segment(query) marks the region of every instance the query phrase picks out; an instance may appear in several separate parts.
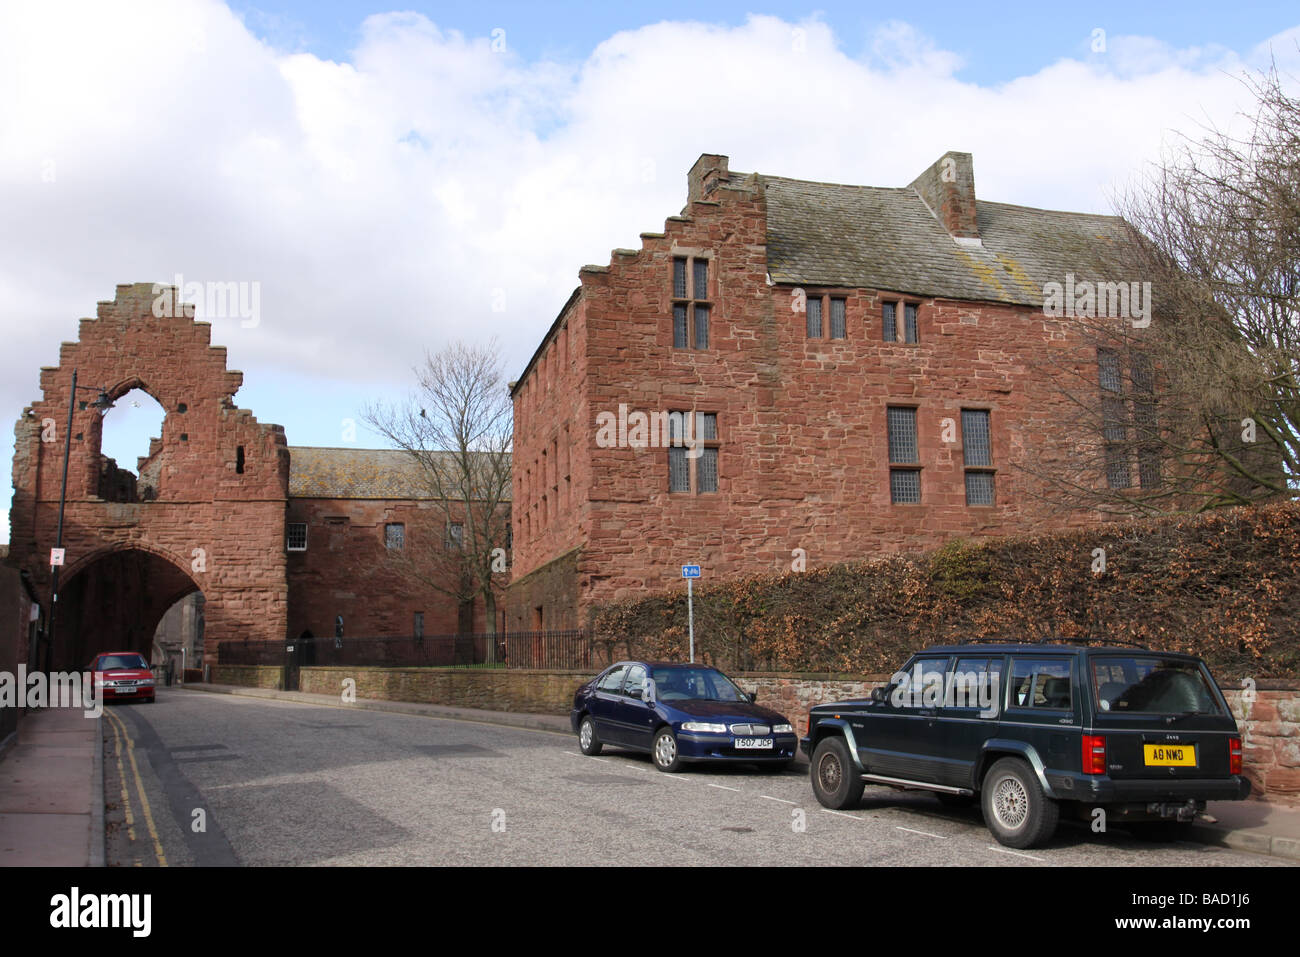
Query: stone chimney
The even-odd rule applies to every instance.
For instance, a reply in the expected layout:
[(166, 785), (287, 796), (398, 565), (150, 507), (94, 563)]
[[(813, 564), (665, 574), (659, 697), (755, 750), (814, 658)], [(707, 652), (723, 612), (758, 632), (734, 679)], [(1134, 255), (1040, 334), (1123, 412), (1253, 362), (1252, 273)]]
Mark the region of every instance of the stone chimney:
[(688, 173), (688, 205), (696, 201), (709, 198), (714, 189), (719, 183), (729, 181), (729, 156), (714, 154), (701, 154)]
[(911, 183), (910, 187), (916, 191), (952, 237), (957, 240), (979, 240), (979, 235), (976, 214), (976, 198), (973, 177), (972, 154), (949, 151)]

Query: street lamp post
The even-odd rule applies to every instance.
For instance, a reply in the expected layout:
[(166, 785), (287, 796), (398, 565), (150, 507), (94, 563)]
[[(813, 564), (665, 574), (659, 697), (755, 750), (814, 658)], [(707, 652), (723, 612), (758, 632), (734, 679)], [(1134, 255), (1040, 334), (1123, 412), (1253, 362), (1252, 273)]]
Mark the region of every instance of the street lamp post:
[[(73, 419), (76, 400), (78, 370), (73, 368), (66, 429), (60, 500), (57, 524), (55, 551), (63, 548), (63, 532)], [(53, 651), (55, 642), (61, 562), (55, 565), (53, 552), (51, 558), (52, 583), (49, 625), (46, 637), (45, 662), (45, 672), (52, 673)], [(92, 404), (102, 414), (112, 407), (112, 401), (101, 386), (97, 400)]]

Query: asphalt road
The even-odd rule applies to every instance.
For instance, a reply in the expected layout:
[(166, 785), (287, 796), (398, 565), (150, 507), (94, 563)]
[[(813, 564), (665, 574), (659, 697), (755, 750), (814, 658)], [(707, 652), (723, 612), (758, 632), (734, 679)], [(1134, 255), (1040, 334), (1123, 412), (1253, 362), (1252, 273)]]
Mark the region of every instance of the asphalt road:
[(1090, 865), (1262, 866), (1281, 863), (1270, 858), (1192, 843), (1152, 844), (1136, 840), (1118, 828), (1098, 835), (1082, 823), (1064, 823), (1050, 847), (1016, 852), (995, 843), (976, 810), (948, 811), (928, 794), (867, 787), (861, 807), (848, 813), (824, 810), (812, 795), (804, 765), (779, 775), (727, 767), (663, 774), (644, 756), (608, 750), (597, 758), (582, 756), (573, 736), (427, 717), (160, 688), (156, 704), (111, 705), (104, 720), (108, 858), (109, 866), (244, 865), (926, 865), (999, 866)]

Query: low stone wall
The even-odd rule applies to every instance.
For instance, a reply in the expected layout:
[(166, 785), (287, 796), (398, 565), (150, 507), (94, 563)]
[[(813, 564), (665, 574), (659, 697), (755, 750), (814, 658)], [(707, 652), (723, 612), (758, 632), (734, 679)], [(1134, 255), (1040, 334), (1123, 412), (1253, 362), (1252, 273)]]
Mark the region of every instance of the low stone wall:
[(223, 665), (211, 665), (210, 674), (211, 682), (217, 684), (226, 684), (269, 689), (282, 689), (282, 670), (279, 666)]
[(1300, 683), (1261, 679), (1252, 693), (1237, 689), (1224, 689), (1224, 693), (1242, 731), (1244, 770), (1256, 792), (1270, 799), (1300, 804)]
[(514, 669), (392, 668), (333, 666), (300, 668), (300, 691), (320, 694), (341, 695), (345, 678), (355, 679), (357, 697), (434, 704), (497, 711), (567, 715), (576, 689), (594, 676), (593, 672)]
[(887, 683), (889, 675), (870, 675), (855, 679), (844, 676), (812, 674), (741, 673), (733, 676), (744, 689), (757, 694), (757, 703), (782, 713), (792, 720), (799, 735), (806, 734), (808, 711), (816, 705), (851, 699), (869, 697), (872, 689)]

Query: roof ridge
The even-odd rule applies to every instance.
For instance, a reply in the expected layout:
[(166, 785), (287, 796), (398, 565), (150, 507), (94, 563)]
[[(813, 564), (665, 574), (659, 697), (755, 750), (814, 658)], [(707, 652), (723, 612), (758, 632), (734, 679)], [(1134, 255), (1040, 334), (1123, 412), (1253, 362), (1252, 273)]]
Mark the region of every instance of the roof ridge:
[(1094, 213), (1038, 207), (976, 198), (976, 206), (996, 206), (1011, 209), (1016, 209), (1034, 212), (1041, 212), (1054, 213), (1067, 216), (1082, 217), (1110, 220), (1120, 222), (1127, 222), (1123, 217), (1115, 214)]
[(778, 176), (767, 174), (757, 174), (761, 181), (768, 181), (816, 186), (826, 186), (842, 188), (885, 191), (902, 193), (912, 191), (911, 185), (899, 187), (877, 186), (866, 184), (836, 183), (838, 182), (805, 180), (789, 177)]

